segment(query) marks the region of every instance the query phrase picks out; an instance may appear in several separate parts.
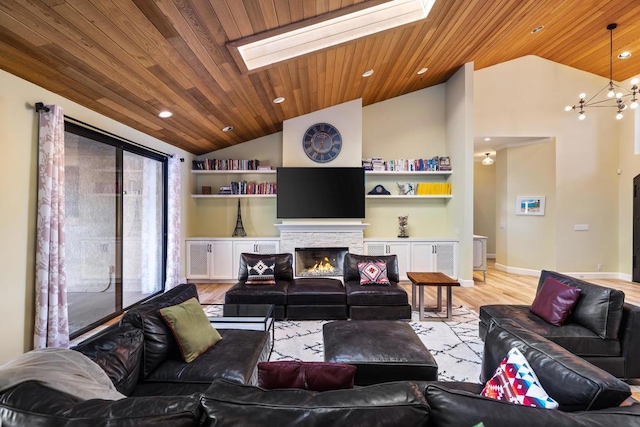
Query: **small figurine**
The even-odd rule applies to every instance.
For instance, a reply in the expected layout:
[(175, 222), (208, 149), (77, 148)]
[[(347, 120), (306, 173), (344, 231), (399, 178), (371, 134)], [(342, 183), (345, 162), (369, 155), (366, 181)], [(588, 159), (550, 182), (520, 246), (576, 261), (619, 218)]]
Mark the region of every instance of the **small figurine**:
[(401, 195), (414, 195), (414, 188), (413, 184), (409, 183), (403, 184), (397, 183), (398, 188), (400, 196)]
[(407, 238), (409, 237), (406, 231), (406, 230), (408, 223), (408, 214), (404, 215), (401, 215), (398, 217), (400, 230), (400, 234), (397, 236), (400, 238)]

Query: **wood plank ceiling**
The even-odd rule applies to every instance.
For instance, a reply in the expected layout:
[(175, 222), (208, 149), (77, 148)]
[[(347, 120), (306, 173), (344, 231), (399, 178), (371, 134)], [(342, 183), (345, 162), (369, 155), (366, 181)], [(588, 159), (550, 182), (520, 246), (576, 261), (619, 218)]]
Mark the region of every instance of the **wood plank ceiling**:
[[(473, 60), (477, 70), (526, 55), (535, 55), (609, 78), (609, 34), (605, 25), (615, 21), (619, 27), (614, 32), (614, 54), (627, 50), (634, 54), (628, 60), (614, 60), (614, 80), (621, 81), (640, 72), (640, 0), (437, 0), (427, 19), (247, 73), (237, 67), (227, 43), (311, 18), (381, 2), (375, 0), (4, 0), (0, 2), (0, 68), (159, 139), (198, 155), (280, 131), (284, 120), (358, 98), (367, 105), (445, 82), (462, 64)], [(158, 112), (167, 108), (175, 114), (167, 120), (157, 117)], [(283, 104), (271, 103), (278, 95), (287, 98)], [(544, 30), (532, 35), (531, 29), (544, 24)], [(362, 78), (363, 71), (374, 69), (372, 77)], [(221, 132), (224, 126), (234, 126), (233, 132)], [(422, 67), (428, 67), (426, 74), (415, 74)]]

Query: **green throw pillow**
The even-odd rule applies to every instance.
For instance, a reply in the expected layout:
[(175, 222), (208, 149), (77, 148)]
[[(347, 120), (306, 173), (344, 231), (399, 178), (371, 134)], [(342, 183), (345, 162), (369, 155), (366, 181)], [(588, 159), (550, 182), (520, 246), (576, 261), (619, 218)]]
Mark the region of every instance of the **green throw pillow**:
[(180, 304), (173, 306), (160, 309), (160, 313), (171, 329), (176, 340), (180, 348), (184, 361), (188, 363), (193, 361), (200, 355), (219, 341), (222, 337), (209, 321), (198, 300), (194, 297)]

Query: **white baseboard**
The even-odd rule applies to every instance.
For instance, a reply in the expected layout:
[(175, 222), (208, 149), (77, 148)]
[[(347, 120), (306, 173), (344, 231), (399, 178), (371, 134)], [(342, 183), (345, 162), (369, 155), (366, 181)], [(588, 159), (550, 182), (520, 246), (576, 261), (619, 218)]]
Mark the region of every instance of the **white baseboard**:
[(486, 255), (487, 259), (496, 259), (496, 254), (488, 254)]
[(495, 268), (500, 271), (502, 271), (513, 274), (516, 274), (532, 276), (539, 276), (542, 270), (527, 269), (515, 267), (511, 267), (496, 263)]
[[(560, 272), (559, 273), (579, 279), (618, 279), (628, 281), (632, 281), (631, 275), (617, 272)], [(541, 270), (526, 269), (522, 268), (505, 266), (505, 265), (496, 263), (495, 268), (500, 271), (515, 274), (534, 276), (540, 276)]]
[(458, 279), (459, 283), (460, 283), (461, 287), (473, 287), (475, 283), (474, 284), (474, 280), (462, 279)]

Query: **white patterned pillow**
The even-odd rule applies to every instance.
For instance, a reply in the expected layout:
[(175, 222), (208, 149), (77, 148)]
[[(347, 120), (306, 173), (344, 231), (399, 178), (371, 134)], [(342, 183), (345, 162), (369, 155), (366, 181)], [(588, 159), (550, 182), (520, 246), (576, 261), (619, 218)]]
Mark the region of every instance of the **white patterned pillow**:
[(387, 272), (386, 263), (382, 262), (361, 262), (357, 264), (360, 276), (360, 285), (385, 285), (389, 286), (390, 282), (387, 276)]
[(275, 258), (271, 257), (270, 258), (256, 259), (251, 259), (247, 261), (248, 274), (248, 278), (245, 283), (248, 284), (259, 284), (263, 285), (274, 284), (276, 283), (274, 274), (275, 270)]

